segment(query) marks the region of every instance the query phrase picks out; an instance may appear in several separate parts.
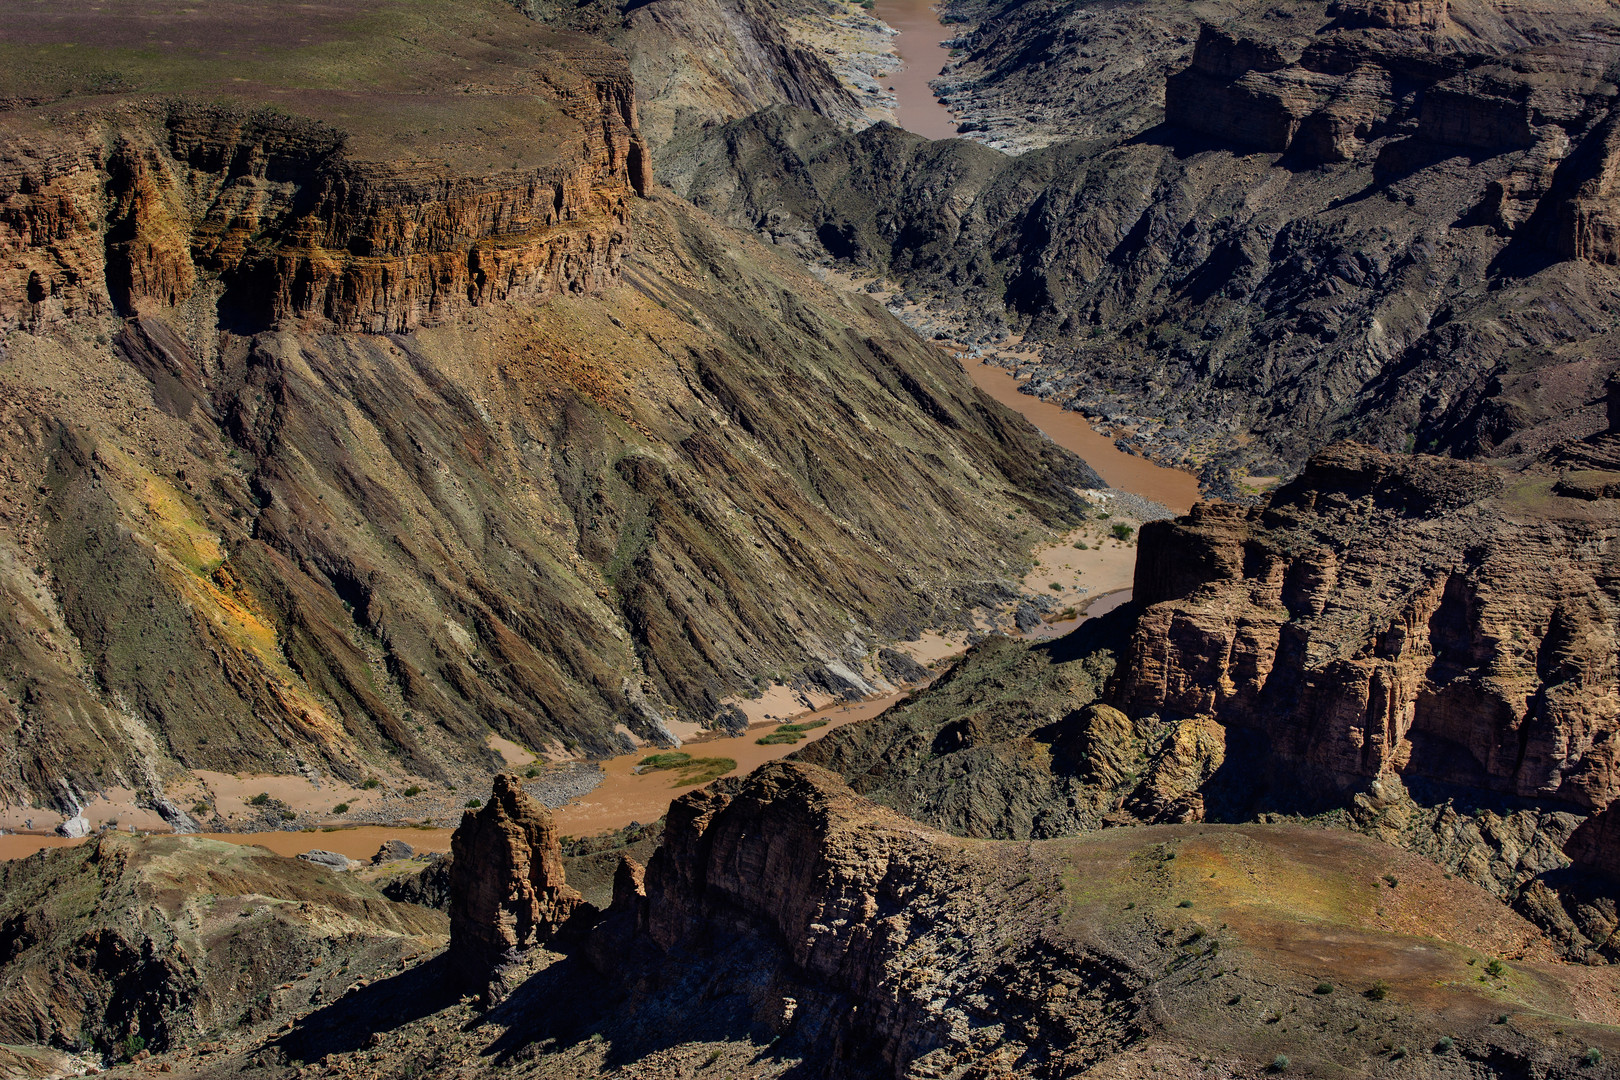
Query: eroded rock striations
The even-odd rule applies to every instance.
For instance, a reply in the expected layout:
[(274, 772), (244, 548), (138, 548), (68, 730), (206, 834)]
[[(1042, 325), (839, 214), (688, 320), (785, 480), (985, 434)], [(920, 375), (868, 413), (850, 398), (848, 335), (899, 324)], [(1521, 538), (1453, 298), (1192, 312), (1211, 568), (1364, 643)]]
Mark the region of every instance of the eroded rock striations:
[[(7, 804), (45, 802), (70, 818), (98, 791), (123, 786), (161, 810), (164, 786), (189, 769), (273, 771), (358, 783), (375, 774), (480, 775), (499, 765), (488, 731), (543, 750), (604, 754), (674, 738), (669, 717), (724, 724), (727, 699), (767, 676), (844, 693), (843, 670), (882, 683), (882, 643), (1003, 599), (1035, 524), (1070, 522), (1095, 474), (971, 388), (960, 368), (865, 299), (826, 286), (766, 249), (647, 187), (647, 162), (624, 58), (587, 38), (538, 26), (504, 4), (430, 5), (373, 19), (372, 0), (346, 0), (312, 17), (312, 40), (266, 61), (264, 11), (235, 3), (167, 12), (176, 33), (160, 50), (173, 80), (149, 89), (138, 70), (106, 84), (108, 22), (88, 3), (68, 4), (8, 54), (10, 77), (34, 95), (0, 119), (0, 318), (15, 329), (0, 348), (0, 714)], [(187, 51), (195, 33), (220, 43), (219, 55)], [(69, 42), (73, 65), (39, 60)], [(334, 70), (332, 41), (358, 61)]]

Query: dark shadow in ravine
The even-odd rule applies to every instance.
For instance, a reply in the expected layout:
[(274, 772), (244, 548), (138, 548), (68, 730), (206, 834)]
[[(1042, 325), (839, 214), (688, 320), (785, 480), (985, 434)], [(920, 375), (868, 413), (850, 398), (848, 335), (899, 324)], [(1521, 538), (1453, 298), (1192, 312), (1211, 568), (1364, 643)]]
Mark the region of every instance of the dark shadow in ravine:
[(450, 972), (445, 953), (391, 978), (381, 979), (305, 1016), (290, 1032), (269, 1044), (294, 1059), (312, 1061), (330, 1054), (348, 1053), (364, 1047), (372, 1035), (396, 1029), (448, 1007), (459, 1000), (459, 983)]
[(566, 957), (533, 975), (506, 1000), (479, 1018), (478, 1025), (502, 1029), (483, 1053), (502, 1066), (585, 1041), (599, 1041), (604, 1049), (603, 1072), (611, 1072), (678, 1045), (709, 1042), (750, 1043), (772, 1059), (803, 1056), (790, 1051), (791, 1039), (777, 1040), (777, 1033), (759, 1020), (759, 1005), (775, 988), (779, 966), (785, 961), (780, 949), (745, 935), (745, 940), (731, 940), (707, 939), (700, 948), (663, 954), (644, 942), (607, 976), (579, 955)]

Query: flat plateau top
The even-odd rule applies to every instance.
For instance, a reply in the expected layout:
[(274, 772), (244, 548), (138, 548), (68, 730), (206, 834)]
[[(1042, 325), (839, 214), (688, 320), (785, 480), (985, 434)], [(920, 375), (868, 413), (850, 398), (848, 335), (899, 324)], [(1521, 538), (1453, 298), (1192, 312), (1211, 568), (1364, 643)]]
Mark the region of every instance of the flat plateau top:
[(279, 0), (0, 0), (0, 118), (49, 117), (123, 101), (183, 98), (272, 109), (329, 123), (350, 135), (350, 156), (389, 160), (474, 158), (453, 163), (461, 167), (520, 168), (546, 163), (550, 139), (536, 138), (560, 117), (559, 92), (581, 87), (590, 71), (623, 65), (618, 54), (580, 35), (550, 31), (498, 0), (325, 0), (316, 4)]

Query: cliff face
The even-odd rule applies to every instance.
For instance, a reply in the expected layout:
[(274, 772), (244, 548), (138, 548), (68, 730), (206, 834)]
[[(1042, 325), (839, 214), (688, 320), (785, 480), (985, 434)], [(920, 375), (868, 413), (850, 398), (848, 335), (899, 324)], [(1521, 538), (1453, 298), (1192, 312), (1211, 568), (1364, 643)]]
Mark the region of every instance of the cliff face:
[[(565, 148), (549, 167), (457, 176), (431, 164), (353, 161), (339, 129), (282, 115), (181, 103), (162, 109), (128, 107), (108, 117), (84, 117), (73, 141), (79, 148), (109, 146), (107, 153), (58, 154), (24, 136), (11, 139), (0, 174), (0, 255), (2, 259), (0, 320), (7, 328), (36, 330), (106, 313), (128, 315), (180, 305), (194, 294), (202, 276), (223, 293), (218, 306), (238, 329), (291, 325), (341, 331), (402, 332), (454, 319), (473, 307), (497, 301), (536, 301), (561, 293), (597, 291), (615, 282), (628, 232), (628, 200), (646, 189), (649, 165), (637, 131), (628, 69), (620, 68), (564, 88), (557, 98), (564, 118), (548, 135)], [(576, 126), (578, 136), (566, 139), (562, 125)]]
[(1611, 615), (1617, 603), (1603, 553), (1615, 537), (1609, 505), (1553, 495), (1551, 479), (1522, 479), (1510, 490), (1492, 469), (1425, 458), (1391, 458), (1351, 446), (1322, 453), (1262, 511), (1204, 505), (1187, 520), (1145, 526), (1134, 594), (1146, 605), (1112, 685), (1112, 698), (1130, 713), (1199, 714), (1261, 734), (1278, 771), (1321, 791), (1357, 788), (1383, 774), (1491, 791), (1587, 812), (1602, 810), (1620, 793), (1614, 749), (1620, 697)]

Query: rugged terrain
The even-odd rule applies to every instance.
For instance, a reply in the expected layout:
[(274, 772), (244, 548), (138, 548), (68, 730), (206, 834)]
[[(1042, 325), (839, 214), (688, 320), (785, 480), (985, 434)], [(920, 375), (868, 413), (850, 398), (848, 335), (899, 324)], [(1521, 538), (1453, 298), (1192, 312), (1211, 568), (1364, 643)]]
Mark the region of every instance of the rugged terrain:
[(1615, 273), (1608, 213), (1618, 9), (1605, 2), (1303, 3), (1299, 4), (962, 2), (961, 58), (944, 83), (981, 113), (970, 137), (1029, 151), (1014, 158), (965, 140), (933, 143), (883, 125), (852, 134), (806, 112), (777, 107), (677, 142), (664, 153), (658, 172), (700, 205), (824, 258), (885, 279), (907, 299), (934, 305), (952, 337), (985, 345), (1018, 331), (1040, 356), (1019, 362), (1039, 394), (1136, 429), (1138, 448), (1203, 469), (1213, 488), (1234, 493), (1228, 473), (1285, 474), (1334, 438), (1350, 437), (1397, 452), (1415, 447), (1471, 457), (1524, 458), (1603, 428), (1601, 401), (1613, 354)]
[(90, 791), (129, 788), (183, 829), (200, 813), (163, 796), (180, 769), (282, 772), (354, 786), (372, 775), (436, 779), (496, 765), (489, 733), (560, 756), (672, 739), (670, 724), (729, 722), (721, 700), (776, 679), (858, 694), (882, 676), (864, 666), (884, 639), (965, 620), (976, 605), (1001, 598), (1033, 540), (1082, 512), (1073, 487), (1098, 483), (1087, 468), (971, 388), (959, 369), (866, 299), (831, 290), (753, 241), (652, 190), (628, 67), (620, 54), (580, 34), (541, 27), (501, 5), (423, 4), (401, 24), (362, 2), (327, 13), (283, 56), (257, 8), (231, 4), (130, 15), (128, 33), (169, 34), (151, 57), (119, 53), (97, 11), (70, 4), (9, 37), (0, 204), (0, 381), (0, 543), (5, 799), (73, 812)]
[[(1485, 893), (1417, 856), (1344, 831), (1296, 826), (1158, 825), (1034, 843), (968, 841), (925, 828), (856, 796), (831, 772), (780, 761), (741, 781), (684, 796), (673, 806), (662, 844), (646, 867), (623, 861), (606, 911), (580, 905), (561, 923), (539, 916), (568, 890), (545, 810), (518, 797), (465, 818), (458, 847), (457, 920), (445, 955), (352, 991), (286, 1026), (244, 1027), (198, 1051), (172, 1050), (112, 1075), (229, 1076), (246, 1069), (263, 1076), (980, 1076), (1301, 1075), (1608, 1076), (1616, 1042), (1615, 969), (1560, 962), (1536, 928)], [(498, 975), (499, 991), (475, 1006), (484, 972)], [(491, 968), (491, 937), (507, 942)]]

